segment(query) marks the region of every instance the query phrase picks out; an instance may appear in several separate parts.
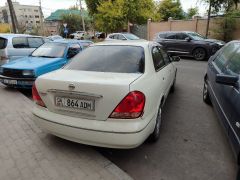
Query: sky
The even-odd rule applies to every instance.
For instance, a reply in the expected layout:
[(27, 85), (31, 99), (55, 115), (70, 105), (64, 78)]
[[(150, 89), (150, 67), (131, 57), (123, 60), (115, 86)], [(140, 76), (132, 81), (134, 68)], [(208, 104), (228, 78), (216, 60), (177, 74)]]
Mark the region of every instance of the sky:
[[(42, 5), (44, 16), (47, 17), (54, 11), (58, 9), (66, 9), (70, 7), (71, 6), (76, 5), (76, 2), (79, 0), (40, 0), (42, 1)], [(181, 0), (182, 6), (185, 12), (186, 11), (187, 13), (187, 9), (191, 7), (199, 7), (199, 11), (202, 16), (206, 11), (206, 4), (202, 3), (202, 0)], [(29, 5), (39, 5), (39, 0), (17, 0), (20, 4)], [(0, 0), (0, 6), (4, 6), (7, 1), (8, 0)], [(85, 7), (85, 3), (83, 6)]]

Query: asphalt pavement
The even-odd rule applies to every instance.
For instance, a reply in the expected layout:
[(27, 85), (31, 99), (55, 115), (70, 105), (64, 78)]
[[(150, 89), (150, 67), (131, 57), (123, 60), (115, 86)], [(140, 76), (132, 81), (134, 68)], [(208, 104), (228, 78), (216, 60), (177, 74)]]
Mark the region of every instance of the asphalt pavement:
[(158, 142), (153, 144), (147, 142), (135, 149), (127, 150), (119, 150), (103, 148), (96, 149), (136, 180), (224, 180), (235, 180), (237, 168), (233, 153), (224, 131), (218, 120), (212, 107), (203, 103), (202, 98), (203, 77), (207, 66), (207, 62), (201, 62), (190, 60), (183, 60), (176, 64), (178, 68), (178, 73), (175, 93), (169, 95), (163, 110), (163, 120), (161, 130), (161, 136)]

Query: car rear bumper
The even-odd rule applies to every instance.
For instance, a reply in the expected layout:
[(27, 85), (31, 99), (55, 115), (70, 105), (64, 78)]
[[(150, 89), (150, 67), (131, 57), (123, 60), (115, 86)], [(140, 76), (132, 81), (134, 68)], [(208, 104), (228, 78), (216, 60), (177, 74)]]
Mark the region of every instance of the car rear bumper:
[(4, 84), (5, 85), (12, 87), (19, 88), (27, 88), (25, 89), (31, 88), (35, 80), (35, 78), (16, 78), (4, 76), (0, 75), (0, 82)]
[[(37, 125), (51, 134), (55, 135), (64, 139), (79, 143), (96, 146), (112, 148), (128, 149), (137, 147), (143, 143), (153, 131), (155, 124), (154, 118), (150, 119), (147, 125), (142, 128), (136, 129), (136, 122), (118, 122), (111, 130), (106, 130), (106, 126), (113, 127), (111, 123), (115, 123), (115, 122), (91, 120), (87, 119), (67, 117), (69, 118), (69, 123), (64, 122), (64, 118), (67, 116), (57, 114), (56, 116), (49, 112), (46, 113), (50, 115), (49, 118), (44, 118), (49, 115), (47, 115), (44, 117), (40, 117), (44, 110), (40, 110), (40, 108), (35, 108), (33, 112), (34, 116), (34, 120)], [(125, 123), (128, 125), (129, 129), (133, 128), (135, 132), (131, 132), (129, 131), (123, 132), (121, 128)], [(79, 124), (71, 125), (72, 119), (78, 120)], [(84, 127), (79, 125), (84, 122)], [(138, 121), (141, 123), (141, 120)]]

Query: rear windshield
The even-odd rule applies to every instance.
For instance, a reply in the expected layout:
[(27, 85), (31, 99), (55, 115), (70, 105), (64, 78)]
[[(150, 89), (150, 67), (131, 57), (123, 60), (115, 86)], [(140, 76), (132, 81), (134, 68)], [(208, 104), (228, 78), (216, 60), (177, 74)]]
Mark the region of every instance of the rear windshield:
[(7, 45), (7, 39), (0, 37), (0, 49), (5, 49)]
[(64, 56), (65, 50), (67, 48), (67, 44), (57, 43), (48, 42), (50, 43), (46, 43), (41, 46), (34, 51), (31, 56), (35, 57), (39, 57), (54, 58), (59, 58)]
[(65, 68), (66, 69), (85, 71), (105, 72), (122, 73), (144, 73), (144, 69), (145, 59), (144, 50), (142, 47), (132, 46), (112, 45), (108, 45), (110, 46), (96, 46), (90, 47), (85, 50), (81, 53), (74, 57), (72, 60)]

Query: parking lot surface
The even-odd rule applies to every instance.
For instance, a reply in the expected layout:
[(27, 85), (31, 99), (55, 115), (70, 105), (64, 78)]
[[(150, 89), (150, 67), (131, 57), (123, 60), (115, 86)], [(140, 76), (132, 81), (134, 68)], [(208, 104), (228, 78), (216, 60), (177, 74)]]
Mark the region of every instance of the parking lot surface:
[(155, 180), (235, 180), (237, 169), (236, 162), (224, 131), (219, 122), (212, 107), (203, 103), (202, 98), (203, 77), (207, 66), (207, 62), (200, 62), (188, 59), (177, 63), (178, 71), (176, 90), (174, 94), (170, 94), (163, 110), (163, 119), (160, 138), (158, 142), (154, 144), (146, 143), (138, 148), (130, 150), (118, 150), (98, 148), (99, 151), (135, 179), (142, 180), (148, 179)]
[(114, 179), (125, 180), (132, 179), (127, 174), (97, 152), (92, 148), (87, 146), (71, 142), (55, 137), (44, 132), (36, 126), (32, 119), (32, 115), (31, 111), (33, 107), (33, 102), (16, 90), (8, 88), (0, 84), (0, 103), (1, 101), (0, 112), (0, 180), (86, 180), (96, 180), (103, 179), (112, 180)]

